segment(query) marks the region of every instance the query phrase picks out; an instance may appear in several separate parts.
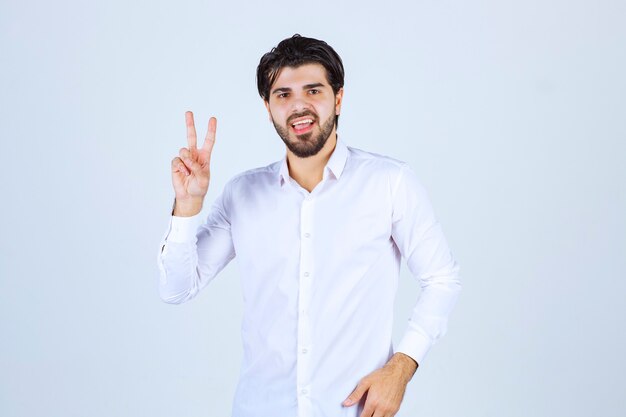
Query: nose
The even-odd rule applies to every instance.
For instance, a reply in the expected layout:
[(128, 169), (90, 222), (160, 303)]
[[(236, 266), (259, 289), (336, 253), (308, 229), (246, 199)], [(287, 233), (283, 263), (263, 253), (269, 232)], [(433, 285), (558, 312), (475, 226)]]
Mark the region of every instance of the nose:
[(291, 109), (289, 109), (293, 112), (301, 112), (305, 110), (311, 110), (311, 107), (307, 96), (303, 94), (294, 94), (291, 101)]

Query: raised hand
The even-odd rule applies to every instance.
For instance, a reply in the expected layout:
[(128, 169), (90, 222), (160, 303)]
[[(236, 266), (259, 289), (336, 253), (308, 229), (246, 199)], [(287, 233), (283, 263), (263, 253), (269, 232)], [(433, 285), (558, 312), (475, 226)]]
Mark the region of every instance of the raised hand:
[(216, 125), (217, 121), (214, 117), (210, 117), (207, 133), (202, 148), (198, 149), (196, 133), (192, 111), (185, 112), (186, 121), (188, 148), (181, 148), (178, 156), (173, 159), (171, 164), (172, 170), (172, 179), (176, 201), (173, 215), (192, 216), (201, 210), (204, 198), (207, 193), (210, 180), (210, 159), (215, 140)]

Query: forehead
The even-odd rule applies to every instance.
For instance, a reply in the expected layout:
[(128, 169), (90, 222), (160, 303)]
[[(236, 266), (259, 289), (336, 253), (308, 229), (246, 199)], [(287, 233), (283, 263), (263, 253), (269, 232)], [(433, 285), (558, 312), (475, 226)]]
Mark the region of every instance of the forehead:
[(284, 67), (280, 69), (275, 81), (271, 88), (275, 88), (297, 85), (302, 85), (314, 83), (321, 83), (328, 84), (326, 69), (320, 63), (308, 63), (295, 67)]

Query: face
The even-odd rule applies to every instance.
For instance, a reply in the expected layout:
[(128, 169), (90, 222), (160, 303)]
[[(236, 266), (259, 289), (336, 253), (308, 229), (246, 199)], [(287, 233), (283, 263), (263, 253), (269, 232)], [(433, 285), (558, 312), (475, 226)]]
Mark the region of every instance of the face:
[(313, 63), (302, 65), (296, 68), (290, 67), (282, 68), (275, 82), (271, 87), (269, 101), (265, 101), (269, 116), (277, 132), (291, 152), (302, 159), (316, 154), (323, 148), (329, 137), (335, 133), (335, 116), (340, 113), (343, 90), (341, 88), (335, 95), (326, 77), (326, 70), (321, 64)]

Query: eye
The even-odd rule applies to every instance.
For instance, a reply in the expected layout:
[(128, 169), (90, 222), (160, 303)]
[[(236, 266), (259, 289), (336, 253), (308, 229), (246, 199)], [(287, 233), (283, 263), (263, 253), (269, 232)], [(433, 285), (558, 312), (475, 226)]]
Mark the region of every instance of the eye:
[(288, 93), (281, 93), (276, 97), (280, 98), (284, 98), (287, 97)]
[(308, 91), (310, 92), (308, 93), (313, 94), (318, 94), (320, 91), (317, 89), (312, 89)]

